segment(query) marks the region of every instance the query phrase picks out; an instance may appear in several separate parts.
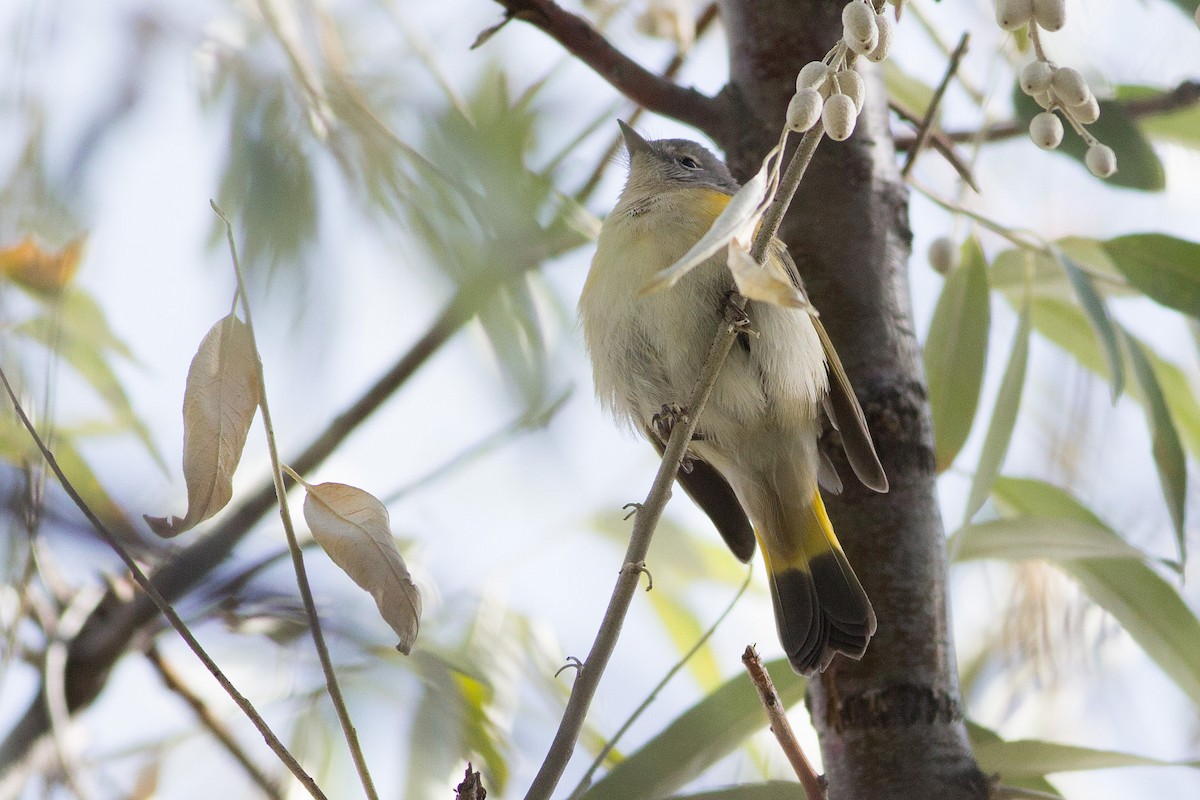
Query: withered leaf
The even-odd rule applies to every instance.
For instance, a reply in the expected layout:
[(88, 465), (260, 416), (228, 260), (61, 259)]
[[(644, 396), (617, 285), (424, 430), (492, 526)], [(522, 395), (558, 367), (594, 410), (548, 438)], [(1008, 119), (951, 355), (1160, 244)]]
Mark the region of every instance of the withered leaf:
[(315, 539), (339, 568), (374, 598), (383, 618), (393, 629), (399, 638), (397, 650), (406, 655), (410, 652), (418, 633), (421, 610), (420, 594), (397, 548), (389, 526), (389, 515), (383, 504), (372, 495), (358, 488), (338, 483), (323, 483), (315, 486), (305, 483), (307, 493), (304, 505), (304, 515)]
[(231, 500), (233, 475), (239, 462), (261, 394), (256, 352), (248, 326), (231, 313), (214, 325), (203, 339), (189, 369), (183, 404), (184, 428), (183, 470), (188, 492), (188, 508), (184, 517), (144, 517), (158, 536), (174, 537), (218, 513)]

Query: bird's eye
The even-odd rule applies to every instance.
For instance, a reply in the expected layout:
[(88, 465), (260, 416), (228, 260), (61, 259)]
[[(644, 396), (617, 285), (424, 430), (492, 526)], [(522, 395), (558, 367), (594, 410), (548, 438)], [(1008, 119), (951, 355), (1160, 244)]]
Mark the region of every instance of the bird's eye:
[(687, 156), (678, 159), (679, 164), (689, 170), (695, 170), (700, 168), (699, 164), (693, 159)]

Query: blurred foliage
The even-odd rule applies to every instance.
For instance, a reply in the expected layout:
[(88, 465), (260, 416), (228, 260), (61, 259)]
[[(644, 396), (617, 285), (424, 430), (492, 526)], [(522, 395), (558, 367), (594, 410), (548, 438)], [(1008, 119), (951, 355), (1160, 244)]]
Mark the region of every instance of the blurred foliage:
[[(565, 397), (551, 354), (555, 331), (571, 326), (570, 304), (551, 290), (540, 269), (594, 236), (597, 222), (563, 189), (566, 157), (612, 118), (611, 105), (578, 131), (565, 130), (545, 91), (553, 76), (517, 84), (501, 62), (483, 61), (477, 78), (461, 89), (450, 82), (434, 48), (418, 54), (400, 4), (306, 4), (269, 0), (219, 6), (213, 26), (179, 33), (150, 13), (130, 18), (124, 71), (71, 146), (56, 146), (47, 133), (57, 111), (36, 90), (5, 84), (11, 158), (0, 182), (0, 361), (38, 418), (66, 472), (93, 510), (152, 563), (165, 558), (104, 485), (119, 467), (86, 457), (88, 441), (117, 434), (136, 442), (164, 470), (163, 458), (119, 376), (138, 361), (93, 297), (73, 282), (75, 267), (90, 268), (83, 243), (91, 213), (79, 188), (103, 141), (121, 142), (121, 125), (144, 101), (143, 72), (152, 69), (154, 47), (193, 48), (206, 83), (198, 101), (223, 137), (217, 199), (236, 216), (246, 263), (262, 277), (287, 271), (285, 286), (342, 265), (323, 247), (328, 229), (352, 214), (366, 234), (393, 247), (395, 267), (415, 290), (397, 305), (450, 295), (468, 303), (495, 369), (521, 409), (515, 423), (404, 489), (415, 492), (496, 443), (546, 424)], [(1152, 231), (1102, 240), (1079, 236), (1044, 242), (985, 219), (964, 237), (961, 264), (945, 280), (924, 345), (939, 471), (970, 475), (962, 525), (949, 544), (957, 560), (1049, 563), (1113, 620), (1196, 708), (1200, 708), (1200, 620), (1174, 581), (1185, 570), (1200, 446), (1200, 390), (1194, 365), (1131, 333), (1124, 309), (1152, 305), (1157, 319), (1197, 321), (1200, 310), (1200, 244)], [(340, 663), (357, 704), (403, 719), (400, 761), (405, 797), (424, 798), (447, 792), (468, 759), (481, 769), (493, 797), (521, 791), (512, 778), (534, 757), (518, 734), (536, 727), (538, 742), (563, 708), (568, 682), (555, 678), (563, 650), (538, 622), (481, 592), (448, 598), (429, 620), (412, 660), (381, 652), (373, 622), (330, 612)], [(757, 767), (741, 787), (677, 795), (765, 726), (758, 700), (742, 676), (724, 677), (692, 595), (740, 586), (745, 572), (717, 541), (667, 520), (651, 552), (656, 583), (651, 605), (679, 657), (701, 642), (685, 666), (702, 696), (645, 742), (610, 753), (586, 798), (682, 797), (748, 800), (797, 796), (798, 788)], [(1004, 469), (1013, 445), (1029, 435), (1030, 406), (1063, 387), (1030, 388), (1029, 375), (1049, 345), (1146, 413), (1145, 449), (1156, 469), (1164, 500), (1139, 540), (1090, 508), (1096, 497)], [(29, 438), (9, 414), (0, 421), (6, 512), (3, 665), (18, 657), (40, 665), (66, 617), (107, 582), (125, 592), (120, 573), (67, 578), (47, 544), (46, 529), (83, 531), (79, 518), (45, 477)], [(317, 681), (294, 654), (307, 647), (298, 598), (273, 555), (231, 559), (180, 602), (191, 622), (223, 625), (239, 650), (276, 654), (293, 685), (271, 699), (306, 767), (335, 787), (345, 781), (339, 737)], [(1128, 113), (1123, 101), (1163, 98), (1170, 87), (1119, 86), (1091, 131), (1116, 150), (1120, 167), (1114, 184), (1153, 193), (1171, 187), (1158, 142), (1200, 151), (1200, 105), (1147, 116)], [(1040, 740), (1009, 741), (974, 723), (970, 738), (982, 766), (1007, 784), (1056, 793), (1047, 776), (1066, 771), (1177, 762)], [(937, 78), (887, 63), (883, 74), (892, 100), (924, 114)], [(997, 637), (963, 671), (966, 685), (1014, 679)], [(99, 402), (70, 420), (57, 413), (60, 370)], [(807, 684), (780, 661), (769, 665), (785, 704), (798, 704)], [(629, 524), (582, 510), (578, 524), (623, 545)], [(984, 392), (987, 353), (1007, 353), (995, 393)], [(1000, 312), (997, 295), (1016, 309), (1016, 332), (997, 342)], [(439, 92), (433, 101), (396, 75), (414, 68)], [(147, 742), (148, 764), (162, 765), (179, 740)], [(588, 726), (582, 747), (596, 756), (613, 733)], [(1014, 89), (1015, 121), (1025, 124), (1036, 109)], [(1081, 160), (1079, 138), (1069, 133), (1061, 152)], [(966, 466), (972, 436), (984, 439), (976, 463)], [(330, 608), (344, 599), (329, 585)], [(553, 157), (537, 155), (566, 141)]]

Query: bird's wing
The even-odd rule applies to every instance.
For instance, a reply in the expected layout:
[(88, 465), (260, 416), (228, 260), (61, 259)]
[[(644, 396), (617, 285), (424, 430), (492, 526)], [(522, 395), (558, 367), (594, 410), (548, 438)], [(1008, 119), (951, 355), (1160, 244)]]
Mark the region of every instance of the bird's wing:
[[(707, 515), (735, 556), (744, 563), (749, 561), (753, 555), (756, 541), (753, 528), (731, 486), (715, 468), (706, 462), (692, 458), (690, 471), (686, 471), (681, 467), (677, 474), (677, 479), (688, 495)], [(651, 429), (646, 429), (646, 436), (655, 446), (661, 457), (665, 447)]]
[[(889, 484), (877, 454), (862, 410), (846, 372), (819, 317), (813, 314), (811, 318), (823, 348), (829, 377), (829, 391), (822, 400), (824, 409), (833, 427), (840, 432), (844, 451), (855, 474), (865, 486), (879, 492), (887, 492)], [(799, 291), (807, 297), (797, 266), (781, 240), (776, 239), (771, 243), (782, 259), (789, 275)]]

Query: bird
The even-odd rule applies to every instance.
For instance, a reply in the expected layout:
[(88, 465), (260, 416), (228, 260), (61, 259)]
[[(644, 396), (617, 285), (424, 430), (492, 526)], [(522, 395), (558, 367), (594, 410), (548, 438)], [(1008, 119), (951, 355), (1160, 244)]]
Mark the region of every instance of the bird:
[[(877, 627), (876, 615), (832, 528), (819, 488), (840, 492), (842, 483), (831, 461), (818, 447), (823, 415), (838, 430), (851, 467), (862, 484), (881, 493), (889, 487), (856, 396), (824, 328), (812, 308), (794, 308), (750, 300), (745, 308), (751, 330), (740, 334), (720, 372), (676, 480), (709, 517), (735, 556), (748, 563), (759, 544), (764, 556), (779, 639), (793, 670), (808, 677), (825, 670), (837, 653), (860, 659)], [(723, 251), (713, 256), (667, 288), (644, 293), (653, 276), (677, 261), (703, 236), (740, 187), (724, 162), (701, 144), (687, 139), (648, 140), (619, 120), (628, 158), (629, 174), (614, 209), (603, 221), (578, 309), (599, 403), (620, 422), (643, 434), (662, 454), (667, 436), (663, 422), (688, 399), (735, 287)], [(785, 245), (776, 238), (768, 248), (802, 294), (803, 284)]]

